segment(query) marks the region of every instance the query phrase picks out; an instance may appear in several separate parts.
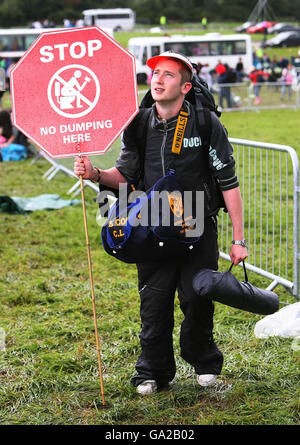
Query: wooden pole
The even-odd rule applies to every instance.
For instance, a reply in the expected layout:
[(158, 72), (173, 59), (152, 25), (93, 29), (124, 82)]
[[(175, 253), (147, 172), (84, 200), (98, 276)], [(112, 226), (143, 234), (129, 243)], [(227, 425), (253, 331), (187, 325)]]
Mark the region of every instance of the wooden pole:
[(102, 404), (105, 406), (105, 398), (103, 384), (102, 372), (101, 359), (101, 355), (99, 339), (98, 334), (97, 319), (95, 302), (94, 287), (93, 279), (92, 264), (90, 250), (87, 222), (84, 191), (82, 174), (80, 177), (81, 192), (83, 211), (83, 215), (85, 231), (86, 242), (88, 259), (89, 273), (91, 292), (93, 311), (94, 326), (95, 332), (96, 344), (98, 361), (99, 375), (100, 384), (102, 400)]

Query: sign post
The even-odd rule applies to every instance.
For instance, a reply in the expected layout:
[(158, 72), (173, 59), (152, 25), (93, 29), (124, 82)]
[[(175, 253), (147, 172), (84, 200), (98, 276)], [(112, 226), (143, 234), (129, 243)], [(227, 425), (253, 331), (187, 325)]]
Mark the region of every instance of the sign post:
[[(138, 106), (135, 64), (135, 57), (97, 26), (45, 32), (41, 34), (12, 70), (11, 78), (12, 113), (14, 125), (44, 151), (53, 158), (74, 157), (78, 155), (92, 155), (105, 153), (138, 112)], [(88, 234), (82, 175), (80, 179), (91, 291), (102, 400), (104, 406), (105, 402), (101, 366), (101, 357), (98, 334), (92, 267)]]
[[(86, 213), (85, 201), (83, 181), (82, 175), (80, 175), (80, 179), (81, 193), (83, 209), (83, 216), (85, 232), (87, 253), (88, 261), (89, 274), (91, 293), (91, 297), (93, 312), (93, 316), (95, 335), (97, 355), (99, 375), (99, 380), (102, 400), (102, 404), (106, 406), (105, 399), (102, 371), (101, 356), (101, 351), (98, 334), (97, 316), (96, 311), (95, 299), (94, 286), (92, 266), (88, 229)], [(80, 150), (80, 146), (78, 143), (78, 147), (79, 154), (81, 157)]]

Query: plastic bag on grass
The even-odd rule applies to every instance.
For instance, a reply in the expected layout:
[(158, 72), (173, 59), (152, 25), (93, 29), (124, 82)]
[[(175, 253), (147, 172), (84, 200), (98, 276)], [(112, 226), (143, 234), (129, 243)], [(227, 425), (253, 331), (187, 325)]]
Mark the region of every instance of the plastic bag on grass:
[(270, 336), (276, 336), (290, 338), (295, 338), (300, 339), (300, 302), (298, 302), (284, 307), (277, 312), (273, 314), (267, 316), (257, 322), (254, 329), (254, 335), (259, 338), (266, 338)]
[(6, 334), (4, 329), (0, 327), (0, 351), (6, 351), (5, 338), (6, 340)]

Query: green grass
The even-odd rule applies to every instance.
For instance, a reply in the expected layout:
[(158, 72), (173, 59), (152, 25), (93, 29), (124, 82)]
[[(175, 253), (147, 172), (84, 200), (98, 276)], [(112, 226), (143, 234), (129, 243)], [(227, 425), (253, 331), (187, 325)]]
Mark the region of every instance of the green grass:
[[(274, 337), (264, 340), (255, 338), (253, 331), (256, 322), (263, 317), (216, 304), (214, 338), (224, 354), (224, 366), (217, 387), (202, 389), (196, 384), (193, 369), (179, 357), (179, 333), (182, 316), (176, 299), (174, 340), (177, 368), (177, 372), (172, 389), (146, 398), (139, 397), (129, 383), (139, 351), (139, 301), (135, 267), (113, 260), (103, 252), (100, 240), (100, 230), (96, 223), (96, 205), (93, 200), (95, 194), (88, 188), (85, 192), (95, 288), (97, 315), (102, 357), (104, 386), (107, 409), (101, 408), (101, 401), (85, 240), (81, 204), (55, 211), (39, 211), (24, 215), (0, 214), (1, 227), (0, 244), (0, 300), (1, 304), (0, 325), (6, 332), (6, 352), (0, 352), (0, 424), (22, 425), (26, 424), (111, 425), (149, 424), (154, 425), (294, 425), (299, 424), (299, 353), (291, 348), (292, 339)], [(257, 113), (224, 113), (221, 117), (231, 136), (291, 145), (299, 152), (299, 112), (283, 110)], [(42, 160), (32, 165), (30, 160), (0, 164), (1, 185), (0, 193), (15, 196), (35, 196), (42, 193), (59, 193), (63, 199), (74, 181), (60, 172), (51, 182), (41, 177), (50, 166)], [(282, 302), (296, 302), (281, 286), (276, 289)], [(254, 284), (266, 287), (269, 281), (250, 272), (249, 277)], [(105, 155), (97, 158), (98, 166), (105, 162)], [(220, 260), (220, 268), (224, 270), (229, 264)]]
[[(6, 351), (0, 351), (0, 424), (23, 425), (144, 425), (299, 425), (299, 351), (292, 350), (292, 339), (274, 337), (264, 340), (255, 338), (253, 332), (255, 323), (263, 317), (216, 304), (214, 330), (216, 342), (224, 354), (224, 367), (218, 383), (214, 388), (203, 389), (196, 385), (193, 369), (180, 358), (179, 334), (182, 315), (176, 299), (174, 339), (177, 372), (172, 389), (145, 398), (139, 397), (129, 383), (139, 351), (139, 299), (135, 266), (115, 261), (103, 252), (100, 239), (100, 229), (96, 223), (97, 208), (94, 199), (94, 192), (86, 188), (85, 193), (95, 288), (98, 328), (100, 340), (104, 386), (107, 409), (101, 408), (101, 400), (85, 239), (81, 204), (55, 211), (40, 211), (24, 215), (0, 214), (1, 231), (0, 240), (0, 327), (6, 331)], [(229, 132), (229, 136), (293, 146), (300, 156), (299, 111), (285, 109), (254, 112), (223, 113), (221, 119)], [(44, 193), (58, 193), (62, 198), (69, 199), (66, 193), (74, 182), (60, 172), (51, 182), (41, 178), (50, 166), (42, 160), (32, 165), (30, 160), (0, 164), (0, 193), (12, 196), (34, 196)], [(113, 165), (120, 148), (119, 139), (105, 155), (92, 157), (99, 167), (107, 168)], [(266, 287), (271, 281), (249, 272), (249, 279), (257, 286)], [(281, 302), (295, 303), (295, 299), (281, 287), (276, 287)], [(115, 36), (125, 47), (131, 34), (120, 33)], [(229, 265), (221, 259), (219, 268), (224, 271)], [(64, 163), (72, 168), (73, 159), (64, 159)], [(3, 100), (6, 106), (11, 105), (7, 93)], [(237, 276), (242, 279), (242, 270), (237, 270)]]
[(300, 157), (300, 135), (297, 129), (300, 116), (300, 110), (283, 109), (285, 110), (265, 110), (257, 113), (253, 112), (222, 113), (221, 120), (227, 129), (230, 137), (247, 139), (264, 142), (288, 145), (294, 148)]

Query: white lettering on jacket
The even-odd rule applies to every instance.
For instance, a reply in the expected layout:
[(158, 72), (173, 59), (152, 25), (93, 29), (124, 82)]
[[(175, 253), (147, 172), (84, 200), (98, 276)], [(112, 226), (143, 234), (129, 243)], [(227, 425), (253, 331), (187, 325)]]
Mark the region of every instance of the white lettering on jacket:
[(202, 146), (202, 142), (200, 137), (198, 136), (199, 137), (183, 138), (183, 147), (186, 148), (191, 148), (198, 147)]
[(215, 148), (214, 150), (210, 145), (209, 152), (209, 156), (210, 156), (212, 160), (212, 164), (215, 169), (218, 170), (219, 170), (225, 167), (228, 164), (224, 164), (217, 156)]

